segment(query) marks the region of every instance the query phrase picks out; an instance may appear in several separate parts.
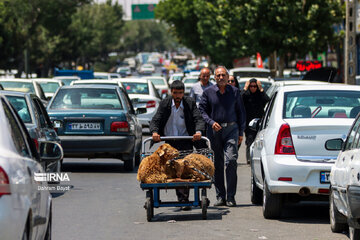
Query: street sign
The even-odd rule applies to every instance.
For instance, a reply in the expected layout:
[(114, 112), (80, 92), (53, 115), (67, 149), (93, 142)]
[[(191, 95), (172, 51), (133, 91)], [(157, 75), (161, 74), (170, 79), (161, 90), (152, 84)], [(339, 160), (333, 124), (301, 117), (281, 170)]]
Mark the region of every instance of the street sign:
[(154, 19), (154, 10), (156, 6), (156, 4), (132, 4), (132, 20), (149, 19)]

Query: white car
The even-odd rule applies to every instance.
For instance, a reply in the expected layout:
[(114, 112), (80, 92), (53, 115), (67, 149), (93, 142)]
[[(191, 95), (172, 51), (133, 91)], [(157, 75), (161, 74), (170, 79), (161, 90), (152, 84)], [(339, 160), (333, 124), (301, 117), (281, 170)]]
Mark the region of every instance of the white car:
[(97, 79), (110, 80), (111, 78), (110, 74), (105, 72), (94, 72), (94, 79)]
[(131, 73), (131, 68), (128, 66), (124, 66), (122, 67), (118, 67), (116, 71), (121, 77), (124, 77), (131, 76), (132, 72)]
[(272, 75), (270, 75), (270, 69), (251, 67), (240, 67), (238, 68), (234, 68), (229, 70), (229, 74), (234, 76), (235, 77), (239, 80), (238, 76), (240, 79), (245, 78), (249, 79), (252, 78), (267, 78)]
[(159, 105), (161, 98), (158, 92), (150, 80), (145, 79), (129, 78), (124, 78), (119, 80), (128, 94), (134, 108), (137, 113), (137, 117), (139, 121), (143, 127), (148, 127), (152, 118), (155, 114)]
[(192, 88), (194, 84), (198, 82), (199, 81), (199, 77), (195, 76), (188, 76), (183, 79), (183, 82), (185, 86), (185, 95), (189, 95)]
[(182, 80), (184, 77), (184, 73), (175, 73), (171, 75), (169, 79), (169, 82), (167, 83), (171, 84), (173, 81), (178, 80), (182, 81)]
[(76, 76), (57, 76), (52, 79), (60, 80), (67, 86), (71, 84), (72, 80), (73, 81), (81, 80), (81, 78)]
[[(0, 174), (0, 207), (1, 211), (0, 218), (0, 227), (1, 239), (51, 239), (52, 223), (52, 199), (46, 181), (36, 181), (35, 174), (45, 174), (44, 170), (40, 164), (41, 161), (60, 160), (63, 156), (63, 152), (61, 147), (58, 143), (48, 142), (44, 142), (40, 143), (41, 155), (39, 156), (35, 147), (21, 120), (11, 107), (9, 102), (4, 97), (0, 95), (1, 104), (0, 107)], [(46, 157), (44, 149), (57, 149), (57, 151), (46, 152), (50, 154)]]
[(150, 76), (146, 77), (142, 77), (149, 80), (154, 84), (154, 85), (156, 89), (157, 89), (160, 96), (165, 96), (170, 94), (170, 89), (169, 85), (164, 77), (158, 76)]
[(47, 99), (50, 100), (58, 88), (64, 85), (64, 84), (61, 80), (57, 79), (47, 79), (43, 78), (45, 79), (34, 79), (35, 81), (39, 83), (43, 90)]
[(345, 137), (354, 119), (351, 113), (352, 109), (360, 105), (360, 87), (340, 84), (324, 84), (322, 85), (296, 85), (279, 87), (266, 108), (265, 114), (261, 121), (253, 120), (249, 125), (253, 129), (259, 130), (250, 148), (251, 164), (251, 201), (255, 204), (263, 203), (263, 214), (265, 218), (275, 218), (280, 217), (283, 203), (286, 199), (308, 200), (314, 197), (321, 200), (328, 200), (329, 188), (329, 177), (331, 168), (339, 152), (325, 149), (325, 142), (330, 139)]
[(155, 72), (155, 66), (152, 64), (144, 64), (140, 67), (139, 72), (139, 73), (144, 75), (147, 74), (145, 75), (150, 75)]
[(349, 226), (350, 239), (353, 240), (360, 239), (360, 176), (360, 144), (359, 140), (360, 134), (360, 115), (357, 114), (360, 112), (360, 105), (352, 109), (350, 113), (351, 117), (357, 116), (347, 136), (345, 143), (342, 138), (329, 140), (326, 142), (326, 146), (329, 150), (333, 150), (337, 151), (341, 150), (334, 165), (331, 170), (330, 177), (331, 188), (330, 199), (330, 220), (331, 230), (334, 232), (341, 233)]
[(301, 80), (285, 80), (281, 81), (276, 81), (272, 83), (270, 87), (266, 90), (266, 94), (271, 98), (275, 92), (276, 92), (279, 87), (295, 85), (316, 85), (329, 84), (326, 82), (319, 81)]

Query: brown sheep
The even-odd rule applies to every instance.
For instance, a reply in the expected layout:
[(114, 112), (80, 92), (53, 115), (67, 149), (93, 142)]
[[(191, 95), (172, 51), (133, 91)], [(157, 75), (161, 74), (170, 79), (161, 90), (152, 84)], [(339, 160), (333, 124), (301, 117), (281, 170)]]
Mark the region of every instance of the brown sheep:
[(168, 144), (163, 144), (152, 154), (146, 157), (142, 160), (138, 170), (137, 176), (137, 180), (143, 183), (164, 183), (168, 177), (165, 173), (165, 165), (167, 161), (172, 159), (178, 156), (179, 154), (178, 150), (174, 148)]
[(167, 175), (172, 177), (176, 176), (177, 178), (186, 179), (191, 179), (197, 181), (201, 181), (208, 180), (208, 178), (194, 169), (195, 168), (200, 171), (206, 174), (210, 177), (213, 177), (215, 169), (213, 162), (208, 158), (203, 155), (194, 153), (186, 156), (185, 158), (172, 161), (168, 161), (171, 163), (167, 163)]

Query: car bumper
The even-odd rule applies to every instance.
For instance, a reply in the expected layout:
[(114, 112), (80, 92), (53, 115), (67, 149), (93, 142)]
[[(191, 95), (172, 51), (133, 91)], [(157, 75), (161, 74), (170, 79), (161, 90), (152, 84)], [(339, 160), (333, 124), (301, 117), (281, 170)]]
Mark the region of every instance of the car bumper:
[(135, 145), (135, 136), (58, 136), (60, 137), (65, 157), (90, 157), (94, 156), (101, 157), (106, 157), (109, 155), (124, 154), (133, 154)]
[(353, 218), (360, 218), (360, 186), (349, 186), (347, 192), (347, 196), (349, 208), (349, 212)]
[[(300, 189), (305, 187), (309, 189), (309, 194), (327, 194), (331, 183), (320, 183), (320, 172), (330, 172), (332, 167), (333, 163), (325, 163), (305, 161), (301, 161), (297, 160), (295, 156), (288, 155), (284, 156), (273, 155), (268, 162), (268, 172), (266, 173), (268, 186), (271, 193), (299, 193)], [(285, 181), (279, 179), (288, 179), (291, 178), (291, 181)], [(320, 193), (319, 190), (323, 190)]]

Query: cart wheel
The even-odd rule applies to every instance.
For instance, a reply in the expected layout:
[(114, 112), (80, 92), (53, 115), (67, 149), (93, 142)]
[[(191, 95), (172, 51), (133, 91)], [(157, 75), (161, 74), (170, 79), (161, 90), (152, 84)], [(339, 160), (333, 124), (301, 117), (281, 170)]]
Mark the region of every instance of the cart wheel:
[(202, 219), (206, 220), (207, 218), (207, 210), (208, 200), (206, 196), (202, 196), (201, 206), (202, 208)]
[(146, 199), (145, 206), (147, 214), (147, 221), (149, 221), (149, 223), (154, 215), (153, 200), (152, 194), (152, 190), (151, 192), (150, 190), (146, 192)]

